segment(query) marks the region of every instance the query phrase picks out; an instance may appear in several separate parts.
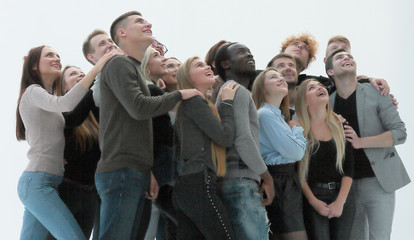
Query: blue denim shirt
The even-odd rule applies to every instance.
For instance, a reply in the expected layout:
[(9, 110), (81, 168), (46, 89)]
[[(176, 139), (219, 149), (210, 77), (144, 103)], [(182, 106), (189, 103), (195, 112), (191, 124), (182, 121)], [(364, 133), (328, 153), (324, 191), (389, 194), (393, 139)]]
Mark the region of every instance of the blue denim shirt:
[(303, 135), (303, 128), (300, 126), (295, 126), (291, 129), (285, 121), (280, 109), (271, 104), (265, 103), (258, 111), (258, 116), (260, 127), (260, 152), (263, 159), (267, 165), (275, 165), (291, 163), (301, 160), (305, 152), (306, 144), (306, 140)]

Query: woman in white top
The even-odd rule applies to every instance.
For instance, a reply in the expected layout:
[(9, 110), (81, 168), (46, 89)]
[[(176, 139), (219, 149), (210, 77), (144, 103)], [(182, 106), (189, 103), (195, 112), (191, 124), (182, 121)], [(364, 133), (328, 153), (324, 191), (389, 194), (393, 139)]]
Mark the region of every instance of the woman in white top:
[(91, 85), (97, 73), (101, 71), (106, 62), (120, 51), (113, 51), (107, 54), (64, 96), (58, 96), (54, 94), (60, 92), (59, 86), (61, 66), (60, 58), (55, 50), (47, 46), (40, 46), (30, 50), (28, 56), (24, 58), (24, 63), (17, 109), (16, 135), (18, 140), (27, 140), (30, 148), (27, 155), (29, 162), (18, 183), (18, 194), (20, 199), (25, 207), (23, 222), (20, 239), (45, 239), (49, 230), (56, 239), (86, 239), (73, 216), (66, 206), (59, 197), (56, 189), (62, 180), (64, 169), (63, 149), (65, 144), (64, 133), (65, 121), (61, 112), (72, 111), (84, 96)]

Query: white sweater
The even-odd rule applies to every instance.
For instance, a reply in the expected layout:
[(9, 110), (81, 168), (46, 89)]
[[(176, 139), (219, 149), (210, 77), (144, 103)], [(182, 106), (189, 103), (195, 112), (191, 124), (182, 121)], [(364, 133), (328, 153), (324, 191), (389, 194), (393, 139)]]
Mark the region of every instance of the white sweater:
[(51, 94), (39, 85), (33, 84), (26, 89), (21, 98), (19, 110), (22, 120), (26, 130), (26, 139), (30, 147), (27, 155), (29, 162), (25, 170), (33, 172), (39, 171), (61, 176), (63, 176), (64, 170), (63, 154), (64, 150), (65, 142), (64, 134), (65, 122), (62, 112), (72, 111), (81, 100), (87, 91), (79, 84), (75, 85), (66, 95), (59, 97)]

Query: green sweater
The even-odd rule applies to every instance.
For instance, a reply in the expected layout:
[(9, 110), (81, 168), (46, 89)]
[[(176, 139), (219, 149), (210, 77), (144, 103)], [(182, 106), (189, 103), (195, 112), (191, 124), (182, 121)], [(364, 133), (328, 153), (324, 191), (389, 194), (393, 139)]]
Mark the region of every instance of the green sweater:
[(102, 154), (96, 172), (100, 173), (114, 171), (123, 168), (134, 168), (146, 173), (150, 172), (153, 162), (153, 148), (152, 117), (165, 113), (174, 108), (177, 103), (183, 98), (178, 90), (172, 93), (167, 93), (161, 96), (151, 97), (148, 88), (139, 71), (140, 66), (140, 62), (131, 57), (120, 56), (116, 56), (107, 63), (102, 71), (100, 87), (101, 95), (99, 143)]

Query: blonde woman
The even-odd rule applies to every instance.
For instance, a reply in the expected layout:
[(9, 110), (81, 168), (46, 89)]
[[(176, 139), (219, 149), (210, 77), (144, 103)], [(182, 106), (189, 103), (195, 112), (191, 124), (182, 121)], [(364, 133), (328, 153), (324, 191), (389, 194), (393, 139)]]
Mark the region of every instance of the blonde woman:
[(297, 172), (297, 164), (302, 158), (305, 152), (306, 140), (303, 134), (303, 129), (297, 120), (289, 121), (290, 117), (288, 91), (288, 86), (283, 77), (275, 68), (269, 67), (259, 74), (253, 84), (252, 93), (252, 97), (258, 110), (258, 118), (260, 126), (260, 149), (261, 155), (267, 166), (268, 170), (273, 178), (275, 189), (275, 198), (270, 206), (266, 206), (270, 223), (270, 231), (269, 238), (286, 240), (290, 239), (303, 240), (307, 240), (303, 217), (302, 208), (302, 194)]
[(177, 232), (177, 239), (235, 239), (231, 224), (222, 202), (216, 193), (217, 185), (216, 180), (218, 176), (223, 176), (226, 172), (226, 158), (225, 147), (230, 147), (233, 143), (234, 136), (233, 99), (238, 87), (235, 83), (230, 84), (222, 90), (220, 97), (223, 101), (217, 109), (205, 98), (208, 90), (215, 83), (213, 71), (208, 65), (197, 57), (192, 57), (185, 61), (180, 67), (177, 73), (178, 84), (180, 89), (198, 89), (204, 97), (197, 96), (182, 102), (177, 111), (176, 129), (180, 148), (180, 159), (183, 163), (182, 172), (177, 180), (173, 194), (173, 205), (176, 210), (178, 223)]
[(304, 129), (304, 134), (307, 140), (307, 145), (305, 154), (300, 164), (299, 176), (302, 185), (302, 189), (307, 201), (304, 201), (304, 219), (309, 239), (328, 239), (332, 240), (341, 239), (349, 239), (349, 235), (351, 230), (355, 209), (353, 195), (351, 189), (354, 166), (352, 151), (352, 146), (345, 138), (343, 127), (338, 118), (332, 111), (329, 102), (329, 96), (327, 91), (322, 84), (314, 79), (305, 80), (299, 87), (298, 92), (298, 98), (296, 102), (296, 113), (299, 120)]

